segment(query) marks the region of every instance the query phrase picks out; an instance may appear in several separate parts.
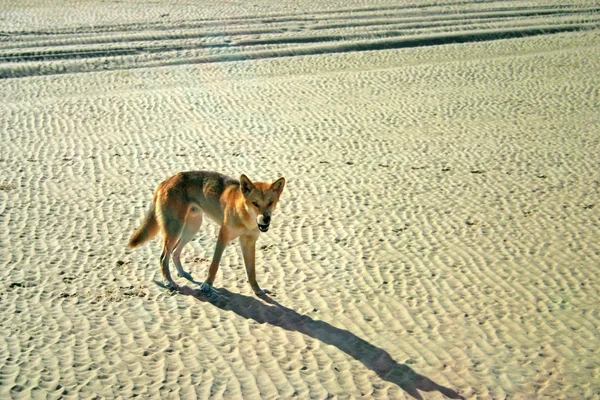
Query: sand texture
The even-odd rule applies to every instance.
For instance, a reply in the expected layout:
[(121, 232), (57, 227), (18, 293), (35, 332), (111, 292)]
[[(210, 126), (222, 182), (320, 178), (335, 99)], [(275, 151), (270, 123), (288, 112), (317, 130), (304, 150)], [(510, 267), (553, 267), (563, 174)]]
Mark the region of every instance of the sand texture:
[[(474, 399), (600, 399), (600, 6), (594, 1), (312, 1), (113, 2), (91, 1), (7, 1), (0, 3), (0, 373), (0, 398), (80, 398), (349, 399), (459, 398)], [(256, 298), (248, 285), (237, 240), (226, 249), (215, 284), (221, 294), (213, 300), (197, 293), (198, 284), (178, 277), (179, 292), (171, 293), (159, 285), (159, 239), (132, 251), (125, 248), (130, 234), (140, 223), (158, 182), (181, 170), (206, 169), (268, 182), (285, 175), (287, 184), (269, 232), (261, 235), (257, 247), (257, 281), (273, 293), (269, 299)], [(183, 264), (199, 283), (206, 275), (218, 228), (208, 220), (182, 255)]]

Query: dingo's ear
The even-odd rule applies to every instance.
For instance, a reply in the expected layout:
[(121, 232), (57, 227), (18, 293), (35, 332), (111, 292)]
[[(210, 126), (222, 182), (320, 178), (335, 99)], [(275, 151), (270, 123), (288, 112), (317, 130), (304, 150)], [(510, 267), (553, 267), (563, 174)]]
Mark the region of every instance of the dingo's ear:
[(281, 195), (285, 185), (285, 178), (283, 177), (281, 177), (270, 185), (270, 189), (277, 193), (278, 196)]
[(246, 195), (250, 194), (250, 193), (254, 187), (253, 183), (250, 180), (246, 175), (242, 174), (240, 178), (241, 189), (243, 194)]

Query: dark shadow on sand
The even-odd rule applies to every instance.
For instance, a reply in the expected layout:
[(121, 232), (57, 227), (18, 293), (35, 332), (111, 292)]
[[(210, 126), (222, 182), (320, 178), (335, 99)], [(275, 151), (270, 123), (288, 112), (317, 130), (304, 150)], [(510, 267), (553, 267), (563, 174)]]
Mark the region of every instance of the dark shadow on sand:
[(359, 361), (383, 379), (397, 385), (410, 395), (417, 399), (423, 399), (419, 391), (428, 392), (438, 391), (447, 397), (453, 399), (465, 399), (456, 391), (440, 385), (428, 378), (417, 373), (408, 366), (394, 361), (386, 351), (371, 344), (346, 330), (335, 327), (323, 321), (316, 321), (306, 315), (302, 315), (291, 309), (285, 307), (266, 295), (261, 297), (264, 302), (256, 298), (234, 293), (222, 288), (218, 288), (218, 296), (208, 297), (196, 290), (187, 286), (178, 287), (179, 294), (191, 296), (202, 302), (208, 302), (221, 309), (233, 312), (244, 318), (253, 320), (261, 324), (266, 323), (291, 331), (297, 331), (327, 344), (332, 345)]

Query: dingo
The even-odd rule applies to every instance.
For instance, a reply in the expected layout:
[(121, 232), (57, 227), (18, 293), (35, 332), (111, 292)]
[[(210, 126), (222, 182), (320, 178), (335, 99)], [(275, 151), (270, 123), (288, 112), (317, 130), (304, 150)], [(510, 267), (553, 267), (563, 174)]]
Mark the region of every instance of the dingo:
[(141, 225), (132, 235), (129, 242), (129, 247), (134, 248), (155, 236), (161, 230), (163, 237), (163, 248), (160, 260), (160, 265), (165, 285), (169, 288), (176, 287), (169, 270), (169, 262), (171, 254), (179, 276), (191, 279), (191, 274), (184, 271), (180, 259), (181, 250), (198, 232), (205, 214), (220, 225), (216, 247), (207, 278), (201, 286), (201, 290), (209, 294), (214, 293), (212, 287), (224, 249), (229, 242), (239, 237), (245, 265), (249, 282), (256, 295), (265, 294), (257, 283), (255, 273), (255, 244), (260, 232), (268, 232), (272, 215), (285, 185), (285, 179), (282, 177), (272, 183), (252, 182), (244, 174), (237, 180), (215, 172), (205, 171), (189, 171), (176, 174), (159, 184), (154, 194), (152, 203)]

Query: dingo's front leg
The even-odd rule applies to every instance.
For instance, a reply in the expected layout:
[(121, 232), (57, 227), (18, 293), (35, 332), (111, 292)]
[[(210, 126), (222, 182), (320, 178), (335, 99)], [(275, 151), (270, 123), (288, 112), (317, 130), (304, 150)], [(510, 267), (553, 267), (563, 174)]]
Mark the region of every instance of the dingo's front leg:
[(240, 243), (242, 250), (244, 261), (249, 282), (254, 292), (258, 297), (265, 294), (264, 290), (260, 288), (256, 280), (255, 263), (255, 246), (258, 236), (256, 235), (245, 235), (240, 237)]
[(207, 279), (201, 284), (200, 290), (206, 294), (210, 295), (215, 293), (215, 289), (213, 287), (213, 283), (215, 279), (219, 266), (220, 261), (223, 253), (229, 240), (227, 233), (222, 226), (219, 232), (216, 246), (215, 250), (211, 264), (209, 268)]

